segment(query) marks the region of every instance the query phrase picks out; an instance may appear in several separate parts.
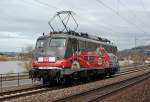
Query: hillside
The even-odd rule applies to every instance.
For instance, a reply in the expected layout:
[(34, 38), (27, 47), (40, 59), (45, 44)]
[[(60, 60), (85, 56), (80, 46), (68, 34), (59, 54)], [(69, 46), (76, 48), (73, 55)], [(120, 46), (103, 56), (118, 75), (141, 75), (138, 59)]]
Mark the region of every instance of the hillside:
[(150, 46), (138, 46), (138, 47), (124, 50), (118, 52), (118, 56), (120, 60), (128, 57), (132, 55), (130, 54), (138, 54), (136, 53), (146, 56), (150, 56)]

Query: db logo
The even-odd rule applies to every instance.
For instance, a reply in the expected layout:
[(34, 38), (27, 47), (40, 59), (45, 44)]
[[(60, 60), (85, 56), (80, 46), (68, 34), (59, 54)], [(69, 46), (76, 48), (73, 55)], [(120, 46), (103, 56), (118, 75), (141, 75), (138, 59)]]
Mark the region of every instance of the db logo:
[(49, 58), (48, 57), (44, 57), (43, 61), (46, 62), (50, 61), (49, 60)]

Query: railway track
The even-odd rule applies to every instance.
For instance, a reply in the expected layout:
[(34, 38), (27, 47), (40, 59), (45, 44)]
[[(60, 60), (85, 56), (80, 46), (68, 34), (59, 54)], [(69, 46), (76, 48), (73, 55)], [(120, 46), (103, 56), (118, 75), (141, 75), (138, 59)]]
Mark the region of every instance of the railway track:
[(146, 69), (150, 68), (150, 65), (145, 65), (147, 66), (140, 66), (140, 69), (138, 66), (134, 68), (127, 69), (123, 71), (121, 71), (121, 72), (114, 75), (115, 76), (123, 75), (128, 74), (135, 72), (141, 71)]
[[(19, 77), (19, 80), (25, 79), (29, 79), (29, 75), (30, 74), (26, 73), (22, 75), (19, 74), (19, 76), (18, 73), (13, 73), (16, 75), (10, 75), (8, 74), (4, 75), (6, 74), (2, 75), (1, 79), (3, 80), (1, 81), (9, 81), (18, 80), (18, 76)], [(130, 66), (130, 67), (126, 67), (127, 71), (128, 70), (131, 68), (131, 69), (135, 66)], [(141, 66), (141, 67), (145, 65), (138, 65), (137, 67)]]
[(109, 91), (105, 92), (105, 93), (90, 100), (87, 102), (94, 102), (100, 100), (102, 100), (106, 98), (115, 94), (116, 93), (128, 88), (129, 87), (137, 85), (138, 83), (142, 83), (141, 82), (150, 78), (150, 72), (143, 75), (139, 76), (138, 76), (134, 78), (132, 78), (126, 81), (124, 81), (115, 85), (115, 84), (111, 86), (110, 85)]
[[(34, 86), (36, 87), (26, 88), (28, 89), (15, 90), (6, 92), (0, 93), (0, 100), (5, 100), (12, 99), (20, 97), (27, 96), (33, 94), (40, 93), (48, 91), (56, 90), (59, 89), (64, 88), (64, 86), (62, 87), (58, 86), (54, 87), (40, 86)], [(146, 69), (150, 67), (148, 66), (143, 66), (139, 68), (138, 67), (133, 69), (133, 68), (119, 73), (114, 76), (115, 77), (123, 75), (128, 74), (135, 72), (141, 71)], [(69, 102), (71, 102), (68, 100), (75, 98), (73, 97), (77, 97), (81, 95), (81, 96), (90, 93), (88, 92), (92, 92), (92, 93), (96, 90), (91, 90), (91, 91), (83, 93), (73, 96), (67, 97), (63, 99), (57, 100), (59, 102), (59, 101), (63, 101), (66, 102), (67, 99)], [(108, 87), (112, 86), (113, 85), (110, 85), (106, 87), (101, 87), (100, 90), (104, 89), (102, 90), (104, 90)], [(126, 82), (121, 82), (124, 83)], [(68, 86), (71, 87), (73, 86)]]
[(58, 87), (59, 86), (54, 87), (56, 86), (50, 87), (47, 86), (49, 85), (38, 85), (40, 86), (35, 86), (28, 88), (18, 90), (14, 90), (6, 92), (4, 92), (0, 93), (0, 102), (3, 101), (12, 99), (21, 97), (26, 96), (28, 96), (34, 94), (45, 92), (55, 90), (56, 90), (66, 87), (64, 86), (60, 87), (62, 86)]
[[(149, 78), (150, 78), (150, 72), (147, 73), (139, 76), (138, 76), (122, 81), (112, 84), (104, 86), (104, 87), (97, 88), (87, 91), (77, 94), (62, 98), (62, 99), (55, 100), (54, 102), (79, 102), (77, 101), (84, 102), (98, 102), (104, 99), (109, 97), (110, 96), (115, 94), (115, 93), (125, 89), (131, 86), (133, 86)], [(122, 72), (124, 73), (120, 73), (120, 75), (129, 74), (129, 73), (133, 73), (133, 70), (129, 70), (131, 71), (126, 71), (126, 73)], [(136, 68), (136, 72), (138, 71), (142, 71), (142, 69), (145, 70), (145, 68), (141, 68), (141, 70), (137, 70)]]
[(14, 90), (0, 93), (0, 100), (11, 99), (11, 98), (15, 98), (27, 95), (34, 94), (39, 92), (43, 92), (47, 90), (46, 89), (45, 86), (41, 85), (37, 86), (35, 86), (23, 89), (18, 90)]

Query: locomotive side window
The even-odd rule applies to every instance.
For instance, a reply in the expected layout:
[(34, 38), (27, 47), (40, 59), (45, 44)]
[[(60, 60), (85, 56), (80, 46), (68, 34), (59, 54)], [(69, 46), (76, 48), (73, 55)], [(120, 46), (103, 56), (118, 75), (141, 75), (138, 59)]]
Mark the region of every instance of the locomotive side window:
[(108, 53), (112, 53), (112, 51), (111, 46), (107, 46), (105, 45), (104, 49), (105, 47), (105, 49)]
[(43, 48), (44, 46), (44, 40), (38, 40), (36, 44), (36, 48)]
[(97, 47), (97, 44), (96, 44), (92, 42), (87, 42), (86, 47), (87, 47), (87, 51), (96, 51)]
[(81, 51), (86, 50), (86, 48), (85, 41), (83, 41), (79, 40), (79, 50)]
[(50, 42), (50, 47), (65, 47), (66, 39), (62, 38), (52, 38)]
[(111, 53), (111, 46), (107, 46), (107, 52), (110, 53)]

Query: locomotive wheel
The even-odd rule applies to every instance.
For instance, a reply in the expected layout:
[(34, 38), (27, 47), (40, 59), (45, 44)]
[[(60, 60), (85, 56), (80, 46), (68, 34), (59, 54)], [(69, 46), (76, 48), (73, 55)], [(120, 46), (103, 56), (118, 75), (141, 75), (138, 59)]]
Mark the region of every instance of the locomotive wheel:
[(43, 76), (42, 79), (44, 85), (53, 85), (54, 83), (53, 84), (54, 80), (49, 79), (49, 77), (47, 76)]
[(71, 84), (72, 82), (72, 76), (65, 76), (62, 78), (60, 78), (60, 84), (64, 85), (65, 84)]
[(76, 72), (72, 74), (73, 79), (73, 83), (77, 83), (78, 82), (80, 77), (79, 78), (79, 74), (80, 73)]
[(48, 78), (47, 77), (44, 77), (42, 78), (43, 84), (48, 84)]
[(116, 73), (114, 72), (109, 72), (109, 77), (114, 77), (112, 76)]
[(76, 69), (74, 70), (80, 69), (80, 65), (78, 61), (76, 60), (72, 62), (71, 69)]

